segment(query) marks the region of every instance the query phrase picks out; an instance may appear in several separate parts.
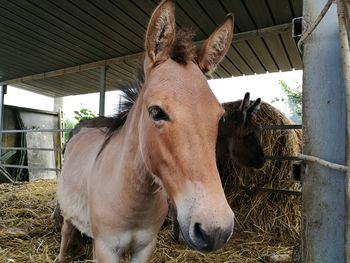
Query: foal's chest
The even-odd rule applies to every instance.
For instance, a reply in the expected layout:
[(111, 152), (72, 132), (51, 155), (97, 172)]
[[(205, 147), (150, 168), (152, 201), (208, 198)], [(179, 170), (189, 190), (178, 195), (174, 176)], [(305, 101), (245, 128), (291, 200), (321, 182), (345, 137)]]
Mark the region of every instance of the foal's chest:
[(146, 246), (156, 237), (157, 233), (157, 231), (153, 231), (149, 229), (139, 229), (137, 230), (131, 230), (120, 233), (117, 232), (113, 234), (115, 235), (109, 237), (109, 242), (111, 247), (114, 247), (118, 254), (121, 254), (127, 251), (134, 251), (132, 252), (138, 251), (142, 249)]

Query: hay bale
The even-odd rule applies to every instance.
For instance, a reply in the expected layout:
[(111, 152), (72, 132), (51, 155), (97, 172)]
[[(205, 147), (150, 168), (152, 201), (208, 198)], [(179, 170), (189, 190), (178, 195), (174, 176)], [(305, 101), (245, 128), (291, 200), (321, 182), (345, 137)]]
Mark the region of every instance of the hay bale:
[[(275, 235), (293, 242), (297, 241), (299, 237), (301, 221), (301, 196), (288, 195), (274, 192), (263, 192), (255, 189), (264, 188), (289, 190), (296, 191), (300, 191), (301, 187), (299, 183), (292, 180), (291, 175), (292, 166), (290, 161), (284, 161), (270, 160), (260, 169), (247, 168), (239, 165), (231, 160), (226, 159), (221, 164), (222, 178), (225, 191), (228, 200), (236, 216), (236, 230), (243, 231), (249, 231)], [(294, 156), (301, 151), (301, 130), (262, 130), (262, 145), (266, 156)], [(277, 109), (266, 103), (262, 103), (256, 117), (256, 122), (261, 125), (288, 125), (293, 123)], [(225, 111), (233, 111), (239, 107), (240, 101), (224, 104)]]
[[(56, 230), (51, 217), (56, 203), (55, 198), (56, 182), (51, 180), (46, 181), (39, 181), (17, 185), (7, 184), (0, 185), (0, 262), (43, 263), (53, 262), (57, 255), (59, 249), (60, 235)], [(151, 263), (186, 263), (197, 262), (201, 263), (222, 262), (248, 263), (259, 262), (265, 262), (265, 258), (275, 255), (291, 253), (293, 247), (289, 242), (274, 235), (270, 235), (248, 232), (241, 232), (235, 234), (224, 248), (214, 253), (205, 254), (200, 252), (191, 250), (173, 240), (170, 227), (169, 225), (159, 233), (157, 247), (152, 259)], [(87, 248), (85, 260), (75, 262), (91, 262), (91, 246)]]

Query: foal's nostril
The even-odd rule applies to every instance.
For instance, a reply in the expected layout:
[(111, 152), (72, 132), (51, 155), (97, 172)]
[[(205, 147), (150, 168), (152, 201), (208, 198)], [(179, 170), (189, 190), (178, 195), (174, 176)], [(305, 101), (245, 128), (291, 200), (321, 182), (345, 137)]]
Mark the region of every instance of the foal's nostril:
[(204, 238), (203, 229), (202, 231), (201, 224), (199, 223), (195, 223), (194, 226), (194, 233), (196, 238), (200, 240), (203, 240)]
[(201, 224), (199, 223), (195, 223), (194, 226), (194, 235), (197, 245), (202, 249), (207, 250), (209, 245), (208, 235), (205, 232), (201, 227)]

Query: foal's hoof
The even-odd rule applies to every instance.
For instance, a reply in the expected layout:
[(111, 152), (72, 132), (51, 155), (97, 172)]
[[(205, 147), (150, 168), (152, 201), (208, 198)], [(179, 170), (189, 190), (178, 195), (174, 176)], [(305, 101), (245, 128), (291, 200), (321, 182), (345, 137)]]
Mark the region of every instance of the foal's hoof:
[(64, 260), (60, 260), (58, 256), (57, 256), (54, 261), (54, 263), (64, 263), (69, 261), (65, 261), (68, 259), (65, 258)]

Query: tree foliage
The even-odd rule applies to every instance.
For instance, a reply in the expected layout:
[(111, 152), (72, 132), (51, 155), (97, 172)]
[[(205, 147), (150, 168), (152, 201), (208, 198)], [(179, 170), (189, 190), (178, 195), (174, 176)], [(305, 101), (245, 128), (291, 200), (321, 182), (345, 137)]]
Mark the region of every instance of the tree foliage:
[[(63, 128), (66, 129), (73, 129), (75, 126), (77, 122), (74, 120), (68, 119), (64, 119), (63, 124)], [(71, 133), (68, 132), (64, 132), (64, 141), (67, 142), (69, 138), (69, 134)]]
[(281, 88), (285, 93), (287, 95), (288, 99), (294, 107), (294, 112), (295, 110), (296, 115), (301, 116), (302, 114), (302, 95), (301, 86), (298, 82), (297, 84), (298, 85), (294, 88), (289, 87), (284, 80), (279, 80), (279, 85), (280, 83)]
[(83, 108), (78, 111), (74, 111), (75, 115), (75, 120), (79, 123), (81, 121), (83, 121), (97, 117), (96, 113), (88, 109), (84, 108)]
[(302, 90), (301, 86), (297, 81), (295, 87), (290, 87), (285, 81), (281, 80), (279, 80), (279, 84), (282, 90), (285, 94), (285, 97), (277, 97), (270, 102), (272, 103), (276, 103), (281, 102), (285, 105), (286, 109), (286, 110), (285, 114), (290, 118), (297, 123), (301, 121), (302, 111)]
[[(97, 117), (97, 114), (89, 109), (83, 108), (78, 111), (74, 111), (75, 114), (74, 119), (75, 120), (68, 119), (64, 119), (64, 124), (63, 122), (64, 129), (73, 129), (78, 122), (83, 121)], [(64, 132), (64, 138), (66, 142), (69, 138), (69, 132)]]

